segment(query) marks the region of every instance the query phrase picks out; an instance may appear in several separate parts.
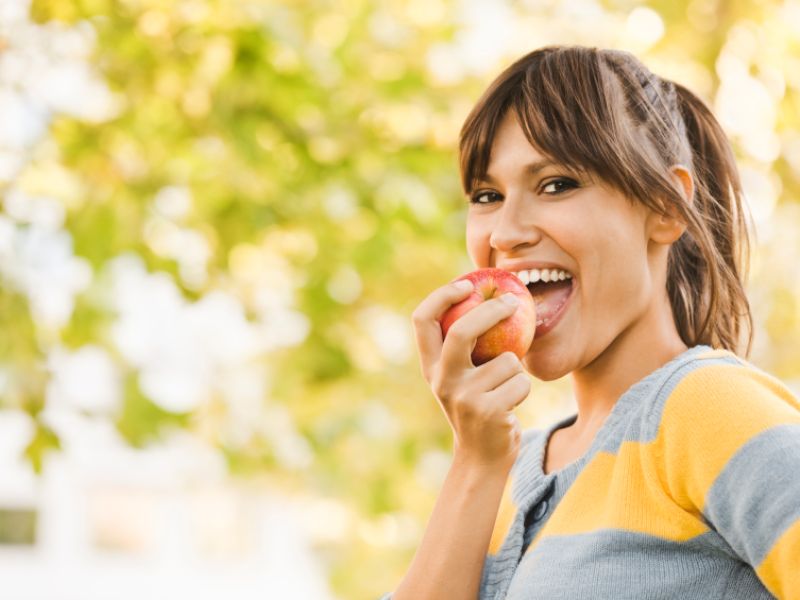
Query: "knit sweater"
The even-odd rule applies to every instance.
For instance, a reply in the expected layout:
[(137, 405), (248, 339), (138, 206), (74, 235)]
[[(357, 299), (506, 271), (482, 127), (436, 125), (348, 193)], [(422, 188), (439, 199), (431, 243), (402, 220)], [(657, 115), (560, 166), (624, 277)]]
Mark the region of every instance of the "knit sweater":
[(503, 493), (482, 573), (479, 600), (695, 600), (800, 599), (800, 402), (781, 381), (728, 351), (699, 345), (685, 351), (629, 388), (616, 403), (583, 457), (547, 475), (542, 467), (549, 434), (575, 422), (576, 414), (543, 429), (530, 429), (523, 432), (521, 448)]

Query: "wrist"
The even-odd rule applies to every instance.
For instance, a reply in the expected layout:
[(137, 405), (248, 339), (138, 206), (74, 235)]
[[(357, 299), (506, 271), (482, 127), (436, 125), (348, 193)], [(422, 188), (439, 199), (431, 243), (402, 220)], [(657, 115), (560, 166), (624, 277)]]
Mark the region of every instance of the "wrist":
[(515, 462), (516, 457), (511, 455), (495, 459), (488, 460), (465, 451), (455, 446), (452, 464), (455, 469), (472, 474), (480, 478), (493, 477), (506, 478), (510, 472)]

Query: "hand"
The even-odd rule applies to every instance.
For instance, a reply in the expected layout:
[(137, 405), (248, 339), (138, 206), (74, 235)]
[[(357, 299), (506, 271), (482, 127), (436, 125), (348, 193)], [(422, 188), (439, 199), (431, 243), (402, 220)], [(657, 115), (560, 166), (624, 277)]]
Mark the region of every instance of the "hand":
[(454, 433), (454, 450), (457, 458), (482, 464), (512, 466), (519, 452), (521, 430), (518, 418), (511, 411), (529, 395), (531, 382), (518, 357), (513, 352), (506, 352), (477, 367), (470, 360), (477, 338), (497, 323), (513, 314), (516, 307), (507, 304), (498, 298), (481, 303), (458, 319), (451, 327), (443, 341), (439, 319), (450, 306), (460, 302), (472, 289), (461, 290), (452, 282), (435, 290), (418, 305), (412, 315), (422, 372), (445, 413)]

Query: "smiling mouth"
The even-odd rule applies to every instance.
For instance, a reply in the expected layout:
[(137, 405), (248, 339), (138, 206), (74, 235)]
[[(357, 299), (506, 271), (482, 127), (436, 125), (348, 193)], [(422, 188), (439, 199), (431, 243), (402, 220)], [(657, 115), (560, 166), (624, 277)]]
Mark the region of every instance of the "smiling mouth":
[(573, 282), (572, 278), (567, 280), (552, 282), (541, 282), (531, 283), (526, 286), (530, 292), (534, 300), (536, 306), (537, 322), (537, 327), (541, 325), (546, 324), (556, 315), (566, 302), (571, 293)]

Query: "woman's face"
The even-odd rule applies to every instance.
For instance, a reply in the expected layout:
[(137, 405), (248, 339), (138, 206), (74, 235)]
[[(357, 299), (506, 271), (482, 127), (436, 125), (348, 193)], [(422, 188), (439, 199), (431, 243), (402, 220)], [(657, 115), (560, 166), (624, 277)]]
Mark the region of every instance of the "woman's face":
[(654, 276), (659, 270), (647, 251), (651, 248), (648, 229), (653, 213), (640, 202), (632, 204), (620, 193), (598, 182), (554, 164), (548, 164), (533, 172), (526, 166), (546, 160), (527, 140), (513, 113), (509, 111), (499, 127), (493, 143), (486, 181), (479, 182), (473, 189), (466, 225), (467, 250), (476, 268), (495, 267), (517, 272), (519, 262), (552, 262), (573, 274), (573, 290), (561, 318), (549, 332), (535, 338), (523, 362), (527, 371), (542, 380), (553, 380), (591, 363), (623, 333), (647, 327), (645, 316), (657, 290), (664, 292), (664, 281), (655, 281)]

